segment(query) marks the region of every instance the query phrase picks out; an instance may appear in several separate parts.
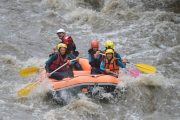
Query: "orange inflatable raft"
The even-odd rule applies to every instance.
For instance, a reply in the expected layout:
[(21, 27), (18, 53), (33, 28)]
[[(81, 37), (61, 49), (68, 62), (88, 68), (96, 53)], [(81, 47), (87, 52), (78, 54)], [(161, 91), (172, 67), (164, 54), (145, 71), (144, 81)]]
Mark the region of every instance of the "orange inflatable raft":
[[(72, 78), (66, 78), (62, 80), (57, 80), (48, 78), (48, 79), (50, 82), (53, 89), (48, 92), (48, 96), (52, 97), (55, 101), (61, 102), (63, 101), (67, 101), (67, 96), (73, 96), (77, 95), (79, 93), (84, 93), (89, 95), (92, 97), (97, 97), (97, 93), (100, 98), (100, 91), (103, 92), (101, 91), (108, 93), (114, 93), (116, 89), (117, 84), (122, 81), (117, 78), (113, 76), (109, 75), (105, 75), (101, 74), (97, 75), (92, 75), (90, 74), (90, 70), (91, 68), (87, 59), (81, 59), (83, 58), (79, 59), (79, 63), (80, 63), (83, 69), (83, 71), (73, 71), (74, 73), (74, 77)], [(46, 75), (46, 73), (47, 72), (43, 71), (43, 74)], [(66, 96), (65, 98), (62, 97)]]

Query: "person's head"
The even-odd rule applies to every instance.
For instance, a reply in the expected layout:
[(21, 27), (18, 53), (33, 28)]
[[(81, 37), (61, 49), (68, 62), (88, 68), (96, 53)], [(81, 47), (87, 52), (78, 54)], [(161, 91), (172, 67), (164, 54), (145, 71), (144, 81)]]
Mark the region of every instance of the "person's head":
[(105, 51), (106, 57), (109, 61), (110, 60), (113, 58), (114, 54), (114, 53), (113, 49), (108, 49)]
[(114, 49), (114, 44), (112, 40), (106, 40), (105, 43), (105, 48), (108, 49)]
[(58, 31), (57, 29), (57, 34), (60, 40), (61, 39), (66, 35), (66, 34), (64, 29), (59, 29)]
[(60, 43), (60, 45), (59, 43), (57, 47), (58, 49), (58, 50), (61, 55), (65, 55), (66, 53), (67, 45), (62, 43)]
[(99, 48), (99, 43), (97, 39), (95, 39), (91, 41), (91, 48), (95, 51), (97, 51)]

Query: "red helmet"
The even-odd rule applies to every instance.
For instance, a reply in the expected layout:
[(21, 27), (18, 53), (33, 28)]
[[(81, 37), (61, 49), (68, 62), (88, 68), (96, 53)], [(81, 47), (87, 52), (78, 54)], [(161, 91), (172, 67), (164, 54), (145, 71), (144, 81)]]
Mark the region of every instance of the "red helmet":
[(97, 39), (95, 39), (91, 41), (91, 48), (99, 48), (99, 43)]
[(63, 43), (67, 45), (73, 43), (72, 37), (70, 36), (65, 36), (63, 39)]

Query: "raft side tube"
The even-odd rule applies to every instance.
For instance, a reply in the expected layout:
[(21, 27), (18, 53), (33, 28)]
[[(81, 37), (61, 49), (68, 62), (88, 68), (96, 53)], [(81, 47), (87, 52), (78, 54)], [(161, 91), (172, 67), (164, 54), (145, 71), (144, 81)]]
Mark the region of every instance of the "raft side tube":
[(89, 63), (88, 59), (82, 58), (79, 59), (79, 64), (81, 65), (83, 70), (86, 71), (91, 71), (91, 67)]

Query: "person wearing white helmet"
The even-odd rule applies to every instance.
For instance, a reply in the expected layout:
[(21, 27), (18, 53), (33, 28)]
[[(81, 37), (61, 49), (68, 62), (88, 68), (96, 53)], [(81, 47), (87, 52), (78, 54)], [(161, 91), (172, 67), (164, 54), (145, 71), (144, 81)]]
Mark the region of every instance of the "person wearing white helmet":
[[(79, 54), (78, 50), (77, 52), (76, 50), (76, 46), (71, 36), (66, 35), (66, 33), (64, 29), (60, 28), (61, 29), (57, 30), (57, 34), (58, 36), (61, 41), (58, 43), (63, 43), (67, 45), (67, 54), (70, 59), (75, 59)], [(82, 70), (82, 68), (80, 64), (76, 61), (75, 61), (73, 65), (76, 70)], [(54, 53), (56, 50), (57, 49), (54, 49)]]
[(61, 28), (58, 30), (57, 29), (57, 33), (62, 33), (60, 32), (65, 33), (65, 30)]
[(67, 52), (68, 54), (74, 52), (76, 50), (76, 46), (71, 36), (66, 35), (66, 34), (65, 30), (61, 28), (62, 29), (57, 30), (57, 34), (59, 38), (61, 41), (58, 43), (63, 43), (67, 45)]
[(65, 30), (61, 28), (58, 30), (57, 29), (57, 34), (60, 40), (61, 38), (61, 41), (66, 34)]

